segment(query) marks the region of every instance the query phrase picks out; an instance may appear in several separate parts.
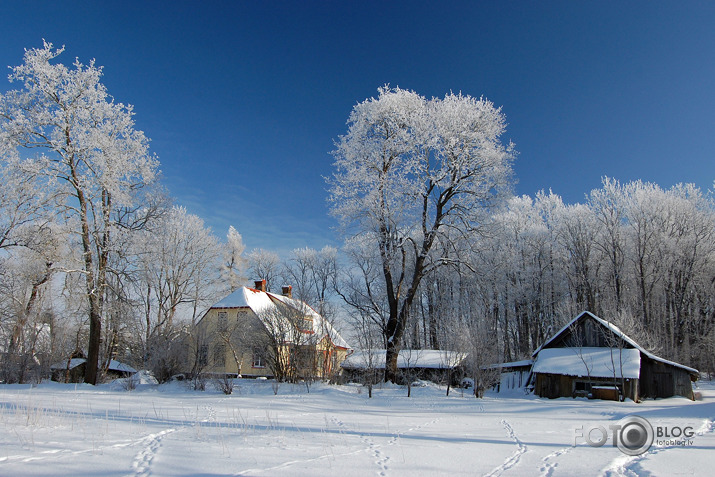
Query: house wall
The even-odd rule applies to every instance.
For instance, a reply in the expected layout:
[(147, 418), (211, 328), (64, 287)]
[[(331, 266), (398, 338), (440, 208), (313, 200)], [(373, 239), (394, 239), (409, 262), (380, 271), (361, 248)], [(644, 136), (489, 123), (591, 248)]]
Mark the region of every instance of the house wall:
[[(263, 325), (253, 311), (248, 308), (228, 308), (224, 309), (209, 309), (197, 328), (197, 342), (205, 361), (202, 372), (213, 374), (241, 375), (251, 377), (270, 377), (273, 373), (268, 365), (266, 337), (262, 332)], [(262, 366), (254, 366), (254, 349), (263, 357)]]
[[(215, 374), (241, 375), (247, 377), (273, 377), (273, 370), (271, 366), (273, 349), (263, 324), (250, 308), (228, 308), (224, 309), (210, 309), (200, 322), (197, 332), (197, 346), (203, 346), (206, 363), (203, 372)], [(300, 345), (298, 349), (287, 345), (279, 347), (279, 352), (288, 363), (292, 357), (297, 368), (296, 375), (301, 376), (309, 375), (320, 378), (328, 378), (341, 371), (339, 364), (346, 359), (347, 349), (334, 347), (329, 339), (325, 338), (316, 344)], [(254, 353), (262, 358), (261, 366), (254, 366)], [(238, 358), (238, 366), (234, 355), (234, 350)], [(225, 318), (221, 318), (221, 313), (225, 313)], [(307, 334), (306, 341), (311, 337)]]
[(344, 348), (335, 347), (326, 336), (316, 345), (316, 376), (322, 378), (337, 377), (342, 371), (340, 365), (347, 357), (348, 350)]

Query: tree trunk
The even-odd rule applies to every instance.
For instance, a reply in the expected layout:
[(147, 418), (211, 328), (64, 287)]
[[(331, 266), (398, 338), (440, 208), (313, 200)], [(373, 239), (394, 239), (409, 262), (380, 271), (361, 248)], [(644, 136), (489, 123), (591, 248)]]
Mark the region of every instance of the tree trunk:
[(85, 383), (93, 384), (94, 386), (97, 382), (99, 354), (101, 338), (101, 315), (96, 311), (96, 306), (91, 303), (95, 301), (91, 295), (90, 298), (90, 325), (89, 334), (88, 353), (85, 371)]
[(395, 343), (395, 340), (391, 340), (393, 341), (388, 342), (386, 354), (385, 382), (397, 382), (398, 376), (398, 359), (400, 348), (400, 346)]
[(84, 193), (79, 187), (79, 181), (74, 174), (74, 167), (73, 169), (73, 177), (78, 199), (80, 205), (81, 235), (84, 259), (85, 273), (85, 281), (89, 310), (89, 319), (90, 323), (88, 349), (88, 354), (85, 371), (85, 383), (95, 385), (97, 381), (97, 375), (101, 336), (101, 307), (99, 299), (99, 290), (95, 281), (94, 263), (91, 245), (88, 212), (88, 205)]

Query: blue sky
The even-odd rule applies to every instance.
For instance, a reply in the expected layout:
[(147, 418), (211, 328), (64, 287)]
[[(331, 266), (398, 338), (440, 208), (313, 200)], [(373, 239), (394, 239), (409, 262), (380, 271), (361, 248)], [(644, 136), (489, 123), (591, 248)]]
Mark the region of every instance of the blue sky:
[[(607, 175), (623, 181), (642, 179), (668, 187), (678, 182), (693, 182), (704, 189), (712, 188), (715, 169), (715, 2), (558, 2), (429, 2), (339, 1), (46, 2), (3, 2), (0, 24), (0, 65), (16, 65), (22, 62), (23, 48), (40, 47), (43, 39), (66, 47), (63, 62), (95, 60), (105, 68), (104, 82), (116, 100), (135, 105), (137, 127), (152, 139), (152, 148), (161, 161), (165, 184), (176, 201), (201, 217), (222, 237), (231, 224), (243, 235), (248, 249), (260, 247), (279, 251), (308, 246), (339, 245), (327, 210), (324, 177), (331, 173), (333, 140), (345, 132), (349, 110), (387, 83), (433, 97), (453, 91), (486, 98), (503, 107), (509, 124), (504, 139), (514, 141), (520, 154), (515, 164), (516, 193), (534, 195), (538, 190), (551, 188), (568, 202), (578, 202)], [(14, 87), (1, 80), (0, 91)]]

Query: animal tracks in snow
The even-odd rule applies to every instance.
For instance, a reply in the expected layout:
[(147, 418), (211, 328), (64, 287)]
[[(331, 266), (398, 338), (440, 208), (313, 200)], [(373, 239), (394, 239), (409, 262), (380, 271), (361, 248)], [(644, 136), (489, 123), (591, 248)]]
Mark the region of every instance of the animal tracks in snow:
[(517, 450), (506, 459), (503, 463), (484, 476), (487, 477), (495, 477), (500, 475), (505, 471), (515, 466), (519, 461), (522, 455), (527, 451), (527, 447), (516, 435), (510, 424), (505, 420), (501, 420), (501, 423), (507, 432), (507, 435), (514, 441), (517, 446)]
[(541, 477), (550, 477), (553, 475), (554, 469), (559, 465), (551, 460), (569, 452), (574, 448), (572, 447), (567, 447), (551, 453), (546, 456), (542, 459), (543, 465), (544, 466), (540, 467)]
[(144, 445), (143, 449), (135, 456), (132, 466), (135, 477), (145, 477), (151, 475), (151, 464), (161, 444), (161, 440), (167, 435), (177, 430), (172, 428), (153, 434), (151, 434), (142, 439), (140, 443)]
[[(364, 448), (373, 458), (373, 462), (378, 468), (377, 474), (381, 476), (386, 476), (391, 468), (392, 458), (389, 454), (390, 446), (400, 445), (400, 439), (406, 435), (422, 430), (441, 421), (441, 418), (435, 418), (416, 426), (401, 430), (393, 431), (389, 431), (389, 420), (387, 420), (388, 428), (386, 432), (378, 432), (374, 433), (361, 431), (350, 427), (341, 420), (334, 416), (330, 416), (330, 422), (337, 427), (338, 431), (345, 439), (354, 436), (360, 439), (363, 444)], [(381, 439), (387, 439), (386, 443)]]
[[(375, 443), (372, 437), (369, 433), (363, 433), (350, 428), (342, 421), (333, 416), (331, 420), (344, 435), (348, 433), (355, 434), (363, 443), (366, 449), (374, 459), (375, 465), (379, 468), (378, 475), (382, 476), (386, 476), (389, 469), (388, 464), (391, 458), (381, 450), (379, 445)], [(390, 444), (395, 442), (397, 438), (397, 435), (390, 440)]]

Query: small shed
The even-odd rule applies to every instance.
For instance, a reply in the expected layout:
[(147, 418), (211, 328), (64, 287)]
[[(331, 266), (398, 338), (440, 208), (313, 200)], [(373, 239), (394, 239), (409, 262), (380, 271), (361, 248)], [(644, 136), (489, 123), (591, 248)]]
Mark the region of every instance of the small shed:
[[(53, 381), (75, 383), (82, 382), (85, 374), (86, 362), (86, 358), (72, 358), (67, 361), (55, 363), (50, 366)], [(109, 379), (125, 378), (135, 374), (137, 370), (130, 366), (115, 360), (110, 360), (105, 370), (105, 376)]]
[[(422, 379), (440, 383), (449, 382), (454, 385), (459, 384), (464, 374), (463, 363), (467, 354), (454, 351), (440, 350), (411, 350), (401, 350), (398, 356), (398, 367), (404, 379)], [(383, 381), (386, 363), (386, 350), (380, 349), (378, 350), (359, 350), (352, 353), (341, 365), (343, 372), (343, 379), (347, 381), (362, 382), (369, 378), (376, 382)]]
[(504, 392), (516, 390), (524, 390), (528, 383), (532, 368), (533, 360), (521, 360), (490, 365), (484, 368), (489, 369), (500, 369), (499, 382), (495, 384), (494, 389), (497, 392)]
[(533, 353), (534, 361), (532, 373), (535, 395), (551, 398), (580, 396), (611, 399), (616, 389), (620, 398), (629, 398), (635, 401), (645, 398), (658, 398), (678, 395), (693, 399), (692, 382), (698, 380), (698, 370), (659, 357), (646, 350), (614, 325), (589, 312), (585, 311), (572, 320)]

